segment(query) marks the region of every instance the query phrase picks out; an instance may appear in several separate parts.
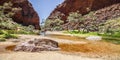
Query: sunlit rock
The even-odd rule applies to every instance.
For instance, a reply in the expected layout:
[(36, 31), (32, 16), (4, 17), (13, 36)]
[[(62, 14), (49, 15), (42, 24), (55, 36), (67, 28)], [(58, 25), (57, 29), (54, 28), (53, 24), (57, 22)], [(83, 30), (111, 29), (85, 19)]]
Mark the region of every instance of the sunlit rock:
[(98, 41), (102, 40), (102, 37), (98, 36), (90, 36), (86, 38), (87, 40), (94, 41)]
[(17, 51), (21, 51), (30, 52), (34, 52), (47, 51), (56, 51), (60, 50), (60, 49), (57, 42), (53, 41), (54, 40), (44, 39), (33, 39), (35, 40), (31, 40), (20, 44), (16, 46), (17, 47), (13, 50)]

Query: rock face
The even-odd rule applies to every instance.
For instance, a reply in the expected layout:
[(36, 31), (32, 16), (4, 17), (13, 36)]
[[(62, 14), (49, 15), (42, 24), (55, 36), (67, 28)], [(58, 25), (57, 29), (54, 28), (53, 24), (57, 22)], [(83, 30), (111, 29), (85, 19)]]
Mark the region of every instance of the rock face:
[(18, 7), (22, 8), (22, 10), (18, 12), (13, 16), (13, 20), (18, 23), (28, 26), (28, 25), (32, 25), (35, 26), (36, 29), (40, 29), (39, 23), (39, 19), (38, 15), (34, 9), (33, 8), (31, 4), (28, 0), (1, 0), (0, 2), (1, 6), (4, 2), (9, 2), (9, 1), (13, 3), (13, 7)]
[(37, 39), (29, 41), (28, 41), (20, 44), (19, 46), (18, 44), (14, 50), (17, 51), (21, 51), (30, 52), (34, 52), (47, 51), (58, 51), (59, 50), (58, 45), (58, 43), (52, 40), (46, 39)]
[[(111, 19), (114, 19), (120, 17), (120, 3), (116, 4), (114, 4), (108, 7), (102, 8), (104, 9), (100, 9), (96, 11), (95, 11), (94, 15), (97, 19), (98, 20), (95, 20), (99, 22), (100, 20), (103, 21)], [(86, 18), (87, 18), (87, 17), (86, 16)]]
[[(107, 21), (112, 19), (119, 18), (120, 16), (120, 3), (116, 3), (118, 4), (114, 4), (110, 6), (100, 9), (90, 13), (83, 16), (82, 18), (84, 18), (84, 22), (83, 20), (82, 23), (79, 22), (72, 24), (69, 22), (63, 25), (63, 29), (68, 30), (70, 26), (71, 27), (74, 29), (83, 29), (83, 28), (89, 31), (93, 31), (91, 32), (95, 31), (99, 31), (99, 27), (101, 26), (101, 23), (105, 23)], [(94, 28), (93, 26), (94, 24)], [(85, 26), (82, 26), (83, 25)]]
[(56, 16), (61, 17), (62, 20), (66, 20), (68, 15), (69, 15), (70, 12), (74, 12), (78, 11), (82, 14), (84, 15), (85, 14), (89, 13), (91, 11), (95, 11), (102, 8), (112, 5), (118, 3), (120, 3), (120, 0), (65, 0), (62, 4), (58, 5), (53, 12), (52, 12), (48, 18), (50, 19), (54, 19), (55, 17)]

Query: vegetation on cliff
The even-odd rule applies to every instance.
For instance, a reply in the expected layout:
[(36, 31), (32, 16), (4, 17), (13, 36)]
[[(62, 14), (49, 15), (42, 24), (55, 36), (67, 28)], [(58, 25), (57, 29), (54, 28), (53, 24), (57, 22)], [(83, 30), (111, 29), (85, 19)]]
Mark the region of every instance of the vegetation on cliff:
[(54, 19), (47, 19), (45, 23), (44, 29), (51, 30), (55, 30), (53, 31), (57, 30), (58, 31), (63, 30), (62, 26), (61, 26), (64, 22), (58, 18)]
[(8, 3), (4, 3), (3, 6), (0, 6), (0, 40), (4, 40), (4, 38), (16, 38), (18, 37), (14, 35), (17, 34), (34, 34), (35, 32), (34, 26), (31, 25), (27, 26), (22, 26), (22, 25), (17, 23), (13, 21), (12, 16), (17, 12), (21, 10), (21, 8), (12, 8), (12, 3), (10, 2)]

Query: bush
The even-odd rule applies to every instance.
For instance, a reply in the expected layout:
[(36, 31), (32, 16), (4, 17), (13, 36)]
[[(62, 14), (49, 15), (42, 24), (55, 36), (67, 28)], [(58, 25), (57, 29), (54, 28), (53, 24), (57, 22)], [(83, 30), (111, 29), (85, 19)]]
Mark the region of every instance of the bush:
[(120, 18), (116, 18), (118, 19), (110, 20), (109, 20), (102, 24), (99, 29), (99, 32), (102, 33), (107, 36), (118, 37), (120, 37)]
[[(67, 18), (67, 24), (65, 24), (66, 26), (63, 26), (65, 29), (67, 28), (68, 30), (77, 30), (80, 29), (80, 23), (82, 23), (84, 20), (83, 16), (81, 14), (79, 14), (79, 12), (71, 12)], [(66, 27), (67, 26), (67, 27)]]
[(8, 39), (11, 38), (18, 38), (16, 35), (12, 34), (4, 34), (3, 37), (4, 38)]
[(98, 23), (96, 21), (96, 17), (94, 16), (94, 12), (91, 12), (85, 15), (81, 15), (78, 11), (76, 12), (71, 12), (67, 18), (67, 22), (68, 21), (65, 25), (64, 28), (65, 26), (65, 30), (67, 28), (69, 30), (79, 30), (83, 32), (83, 33), (87, 33), (91, 31), (92, 31), (92, 32), (97, 30), (98, 26)]
[(57, 19), (51, 20), (52, 19), (47, 19), (45, 22), (45, 29), (56, 30), (62, 30), (62, 25), (64, 22), (58, 18)]
[(83, 19), (81, 14), (78, 13), (80, 12), (71, 12), (68, 17), (67, 20), (68, 18), (68, 22), (74, 23), (75, 22), (82, 22), (80, 21), (85, 20)]
[(17, 35), (8, 33), (7, 31), (1, 30), (0, 31), (2, 31), (2, 34), (0, 34), (0, 38), (4, 38), (8, 39), (11, 38), (17, 38)]

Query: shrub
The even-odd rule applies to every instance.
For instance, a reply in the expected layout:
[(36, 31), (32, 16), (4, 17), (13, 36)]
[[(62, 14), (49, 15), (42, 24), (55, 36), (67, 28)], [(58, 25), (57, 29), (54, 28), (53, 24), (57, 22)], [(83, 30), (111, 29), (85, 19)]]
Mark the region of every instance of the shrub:
[(45, 29), (58, 30), (62, 30), (62, 25), (64, 22), (58, 18), (59, 19), (50, 20), (52, 19), (47, 19), (45, 22)]
[(0, 30), (2, 33), (1, 35), (0, 33), (1, 36), (0, 37), (3, 38), (9, 39), (10, 38), (17, 38), (17, 35), (8, 33), (8, 32), (4, 30)]
[(104, 23), (100, 26), (99, 31), (101, 33), (105, 33), (103, 34), (111, 36), (116, 37), (114, 36), (119, 37), (120, 37), (120, 18), (116, 18), (118, 19), (110, 20), (109, 20)]
[(67, 20), (68, 18), (68, 22), (74, 23), (75, 22), (82, 22), (80, 21), (85, 20), (83, 19), (81, 14), (78, 13), (80, 12), (71, 12), (68, 17)]
[(76, 30), (80, 28), (80, 23), (82, 23), (84, 19), (84, 17), (83, 19), (81, 14), (78, 13), (80, 12), (71, 12), (67, 18), (68, 23), (67, 24), (67, 29), (70, 30)]
[(3, 37), (4, 38), (8, 39), (11, 38), (19, 38), (15, 35), (11, 34), (4, 34)]

